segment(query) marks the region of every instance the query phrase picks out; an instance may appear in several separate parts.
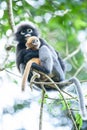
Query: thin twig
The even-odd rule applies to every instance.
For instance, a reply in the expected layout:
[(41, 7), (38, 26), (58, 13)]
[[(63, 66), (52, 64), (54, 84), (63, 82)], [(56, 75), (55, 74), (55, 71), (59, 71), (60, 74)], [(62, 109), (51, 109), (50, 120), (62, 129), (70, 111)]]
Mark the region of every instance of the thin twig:
[[(7, 62), (9, 55), (8, 51), (6, 51), (6, 55), (4, 61), (3, 62), (0, 66), (0, 71), (6, 70), (5, 69), (5, 63)], [(3, 66), (3, 67), (2, 68), (2, 66)]]
[(33, 82), (34, 82), (36, 78), (40, 78), (40, 74), (33, 71), (33, 76), (31, 77), (30, 84), (31, 91), (33, 88), (32, 85), (33, 87)]
[(75, 51), (70, 54), (65, 58), (64, 57), (64, 61), (68, 60), (78, 53), (80, 51), (80, 47), (78, 47)]
[(74, 75), (75, 78), (83, 68), (84, 66), (84, 64), (82, 64), (78, 69)]
[(66, 39), (66, 53), (67, 57), (69, 53), (69, 48), (67, 38)]
[[(63, 101), (63, 99), (53, 98), (49, 97), (45, 97), (46, 99), (53, 100), (57, 100), (59, 102)], [(65, 98), (65, 100), (76, 100), (78, 98), (76, 97), (74, 98)]]
[[(42, 91), (42, 95), (41, 100), (42, 98), (40, 110), (39, 124), (39, 130), (42, 130), (42, 123), (43, 111), (44, 99), (46, 90), (45, 89), (43, 84), (41, 84)], [(35, 72), (33, 72), (33, 75), (31, 79), (30, 84), (31, 90), (32, 88), (32, 84), (33, 86), (32, 80), (33, 82), (36, 78), (40, 78), (40, 74), (39, 74)]]
[(8, 7), (9, 19), (9, 23), (14, 34), (15, 30), (15, 26), (13, 14), (12, 1), (13, 0), (8, 0)]
[[(43, 109), (44, 101), (45, 91), (42, 89), (42, 96), (41, 100), (42, 98), (41, 104), (40, 111), (39, 124), (39, 130), (42, 130), (42, 123), (43, 113)], [(42, 87), (43, 89), (44, 85), (42, 85)]]
[(6, 69), (5, 68), (6, 73), (7, 71), (8, 73), (20, 78), (22, 78), (22, 77)]

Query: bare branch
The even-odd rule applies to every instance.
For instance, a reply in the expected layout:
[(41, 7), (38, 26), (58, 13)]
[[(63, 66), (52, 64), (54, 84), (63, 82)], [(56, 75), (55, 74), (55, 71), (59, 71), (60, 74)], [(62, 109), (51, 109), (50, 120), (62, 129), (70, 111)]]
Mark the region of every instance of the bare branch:
[[(41, 104), (40, 111), (39, 124), (39, 130), (42, 130), (42, 123), (43, 113), (43, 109), (44, 101), (45, 91), (42, 89), (42, 96), (41, 100), (42, 98)], [(44, 85), (42, 85), (42, 88), (45, 88), (44, 87)]]
[(75, 78), (83, 68), (84, 66), (84, 62), (77, 70), (75, 74), (74, 73)]
[(80, 47), (78, 47), (75, 51), (70, 54), (65, 58), (64, 57), (64, 61), (68, 60), (78, 53), (80, 51)]
[(6, 69), (5, 68), (6, 73), (7, 71), (8, 73), (13, 75), (19, 78), (23, 78), (21, 76), (14, 73)]
[(33, 85), (36, 78), (40, 78), (40, 74), (33, 71), (33, 76), (31, 78), (30, 83), (30, 87), (32, 91), (32, 85)]
[(13, 14), (12, 4), (12, 0), (8, 0), (8, 9), (9, 19), (9, 23), (14, 34), (15, 30), (15, 26)]
[(9, 55), (8, 51), (6, 51), (6, 55), (4, 60), (2, 64), (0, 64), (0, 71), (6, 70), (5, 69), (5, 63), (7, 62)]

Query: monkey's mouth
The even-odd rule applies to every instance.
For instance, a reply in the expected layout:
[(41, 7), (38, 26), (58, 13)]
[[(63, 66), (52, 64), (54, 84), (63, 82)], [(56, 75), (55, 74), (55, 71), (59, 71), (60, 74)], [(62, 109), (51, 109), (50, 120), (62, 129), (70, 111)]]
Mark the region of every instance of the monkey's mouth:
[(30, 34), (26, 34), (25, 37), (30, 37), (32, 35)]
[(26, 41), (30, 36), (31, 38), (31, 34), (26, 34), (25, 37)]
[(36, 46), (39, 44), (35, 42), (31, 43)]

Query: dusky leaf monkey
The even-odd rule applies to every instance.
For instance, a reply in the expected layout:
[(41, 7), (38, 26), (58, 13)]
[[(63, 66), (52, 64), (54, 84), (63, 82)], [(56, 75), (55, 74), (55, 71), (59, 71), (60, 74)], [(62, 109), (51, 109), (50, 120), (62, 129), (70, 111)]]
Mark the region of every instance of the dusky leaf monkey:
[[(57, 61), (60, 65), (60, 68), (62, 68), (59, 70), (58, 74), (59, 72), (59, 76), (56, 76), (56, 71), (53, 78), (54, 81), (61, 81), (65, 79), (65, 66), (63, 61), (58, 52), (55, 51), (54, 48), (53, 48), (46, 43), (46, 41), (39, 37), (39, 34), (37, 28), (29, 22), (27, 23), (28, 22), (23, 22), (17, 26), (17, 29), (15, 35), (17, 42), (18, 42), (16, 50), (16, 59), (17, 67), (22, 74), (23, 74), (24, 69), (26, 64), (30, 59), (34, 58), (38, 58), (39, 57), (40, 59), (39, 54), (39, 50), (26, 49), (26, 45), (25, 45), (27, 41), (27, 37), (36, 36), (38, 37), (41, 44), (40, 47), (45, 46), (50, 49), (47, 50), (50, 50), (53, 57), (56, 57), (56, 61), (55, 64), (57, 64)], [(47, 74), (50, 73), (51, 68), (49, 66), (48, 71), (46, 68), (46, 70), (41, 66), (34, 63), (33, 65), (32, 63), (32, 69), (35, 69), (39, 71), (43, 72)], [(32, 76), (32, 71), (30, 71), (30, 73), (28, 77), (28, 80), (29, 82)], [(41, 52), (43, 53), (43, 55), (47, 52), (45, 51)], [(60, 70), (63, 72), (61, 73), (60, 74)], [(51, 89), (53, 88), (48, 88)]]
[[(26, 80), (24, 80), (28, 78), (28, 75), (30, 71), (30, 69), (32, 65), (32, 63), (35, 63), (42, 66), (45, 73), (46, 70), (46, 73), (54, 75), (52, 74), (54, 74), (59, 77), (60, 76), (61, 76), (63, 81), (65, 77), (62, 77), (63, 74), (61, 67), (59, 63), (58, 61), (57, 63), (57, 58), (55, 57), (57, 57), (55, 53), (55, 51), (53, 55), (51, 52), (53, 48), (50, 48), (50, 49), (46, 46), (45, 45), (40, 47), (41, 44), (39, 38), (34, 36), (30, 37), (29, 37), (26, 43), (27, 48), (29, 49), (36, 50), (38, 49), (39, 51), (39, 58), (33, 58), (27, 62), (24, 72), (23, 76), (22, 85), (22, 90), (24, 90), (24, 88), (25, 84)], [(42, 53), (45, 52), (44, 54)], [(60, 75), (61, 73), (62, 75)]]
[[(32, 63), (30, 73), (28, 77), (28, 80), (29, 82), (32, 76), (32, 70), (34, 69), (46, 73), (44, 74), (48, 74), (52, 73), (53, 75), (52, 79), (53, 79), (54, 82), (64, 81), (65, 79), (65, 65), (62, 59), (57, 51), (51, 46), (46, 43), (46, 41), (39, 37), (39, 34), (37, 29), (32, 23), (28, 22), (21, 22), (17, 27), (17, 31), (16, 29), (15, 35), (17, 42), (18, 42), (16, 50), (16, 60), (17, 66), (19, 70), (23, 75), (25, 67), (27, 63), (27, 62), (33, 58), (39, 58), (44, 60), (40, 61), (42, 62), (43, 66), (36, 63)], [(71, 78), (71, 79), (67, 81), (70, 81), (75, 84), (75, 85), (77, 88), (77, 90), (79, 101), (81, 112), (83, 117), (87, 119), (87, 115), (85, 111), (86, 111), (84, 100), (84, 99), (81, 88), (80, 82), (75, 78)], [(33, 50), (31, 49), (26, 49), (26, 47), (27, 37), (31, 37), (34, 36), (38, 37), (38, 38), (40, 42), (40, 49)], [(45, 86), (46, 89), (52, 90), (53, 88), (49, 86)], [(39, 82), (42, 79), (38, 79)], [(36, 86), (40, 87), (39, 85)], [(60, 86), (59, 86), (60, 88), (62, 87)], [(46, 59), (47, 57), (47, 60), (44, 59)], [(56, 89), (55, 87), (54, 89)]]

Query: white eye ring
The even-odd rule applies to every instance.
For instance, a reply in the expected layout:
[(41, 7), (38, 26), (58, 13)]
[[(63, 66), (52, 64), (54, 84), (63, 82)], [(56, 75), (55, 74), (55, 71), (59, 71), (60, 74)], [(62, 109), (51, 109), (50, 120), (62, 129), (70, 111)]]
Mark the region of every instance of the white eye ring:
[(33, 32), (32, 29), (27, 29), (28, 34), (29, 33), (32, 33)]
[(22, 36), (23, 35), (26, 34), (22, 31), (20, 32)]

